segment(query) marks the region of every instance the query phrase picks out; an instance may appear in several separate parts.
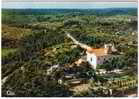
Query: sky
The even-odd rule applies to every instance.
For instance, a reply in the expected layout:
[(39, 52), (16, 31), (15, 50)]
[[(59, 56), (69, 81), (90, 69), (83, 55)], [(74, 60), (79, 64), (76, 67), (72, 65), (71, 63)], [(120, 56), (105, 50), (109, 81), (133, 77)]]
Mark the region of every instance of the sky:
[(60, 8), (75, 9), (73, 8), (77, 9), (75, 8), (80, 9), (85, 9), (100, 8), (133, 8), (137, 7), (137, 3), (135, 2), (23, 2), (25, 0), (22, 0), (22, 3), (20, 0), (19, 1), (21, 2), (17, 2), (17, 0), (13, 1), (15, 2), (2, 2), (2, 8), (14, 8), (18, 9), (29, 8), (47, 8), (51, 9), (56, 8), (60, 9)]
[(90, 1), (95, 2), (110, 2), (108, 1), (113, 2), (111, 1), (116, 2), (137, 2), (137, 0), (2, 0), (2, 2), (24, 2), (22, 1), (27, 2), (36, 2), (37, 1), (42, 2), (46, 1), (44, 2), (64, 2), (62, 1), (66, 2), (70, 2), (68, 1), (73, 2), (75, 1), (76, 3), (77, 1), (80, 2), (86, 2)]

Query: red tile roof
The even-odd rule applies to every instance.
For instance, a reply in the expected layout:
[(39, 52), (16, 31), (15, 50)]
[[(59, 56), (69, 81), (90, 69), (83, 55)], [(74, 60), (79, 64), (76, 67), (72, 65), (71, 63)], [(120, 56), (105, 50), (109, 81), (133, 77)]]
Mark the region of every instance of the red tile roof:
[(87, 52), (90, 53), (94, 54), (93, 53), (97, 55), (95, 56), (103, 56), (108, 54), (105, 52), (108, 52), (108, 48), (87, 48)]

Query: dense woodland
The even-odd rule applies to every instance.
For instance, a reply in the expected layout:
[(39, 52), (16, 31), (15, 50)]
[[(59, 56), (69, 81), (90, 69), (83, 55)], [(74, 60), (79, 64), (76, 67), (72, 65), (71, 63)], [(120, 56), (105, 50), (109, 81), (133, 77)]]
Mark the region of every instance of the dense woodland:
[[(2, 96), (16, 96), (20, 97), (23, 96), (32, 97), (37, 96), (39, 97), (44, 96), (48, 97), (67, 96), (93, 96), (95, 97), (110, 96), (106, 91), (102, 91), (101, 85), (105, 85), (106, 89), (111, 89), (108, 82), (110, 79), (127, 80), (137, 79), (137, 8), (110, 8), (108, 9), (2, 9), (2, 80), (6, 78), (5, 83), (2, 84)], [(108, 43), (113, 43), (118, 50), (117, 54), (121, 54), (123, 56), (119, 59), (108, 61), (103, 65), (97, 67), (109, 71), (116, 69), (120, 69), (124, 70), (122, 74), (101, 75), (96, 74), (97, 70), (93, 70), (88, 64), (83, 64), (80, 68), (75, 66), (74, 62), (80, 58), (84, 54), (84, 50), (77, 46), (75, 47), (73, 43), (65, 34), (67, 32), (69, 33), (79, 41), (83, 43), (87, 44), (95, 48), (99, 48)], [(92, 87), (99, 86), (98, 90), (90, 89), (86, 91), (78, 92), (71, 91), (69, 82), (66, 83), (66, 81), (63, 76), (67, 74), (68, 72), (76, 74), (77, 78), (84, 78)], [(57, 64), (59, 67), (53, 71), (48, 76), (48, 69)], [(127, 88), (127, 90), (136, 90), (137, 86)], [(118, 91), (115, 87), (114, 92), (121, 93), (121, 91)], [(63, 79), (61, 80), (65, 83), (59, 83), (59, 79)], [(118, 94), (114, 95), (112, 96), (123, 96)]]

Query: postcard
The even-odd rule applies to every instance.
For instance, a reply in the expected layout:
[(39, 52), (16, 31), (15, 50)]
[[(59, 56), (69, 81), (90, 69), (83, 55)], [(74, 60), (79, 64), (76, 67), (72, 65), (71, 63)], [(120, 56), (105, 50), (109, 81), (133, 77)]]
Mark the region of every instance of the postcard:
[(1, 44), (2, 42), (1, 51), (1, 62), (2, 60), (1, 69), (1, 85), (2, 97), (137, 97), (138, 95), (138, 50), (138, 31), (137, 27), (138, 25), (137, 0), (50, 0), (2, 0), (1, 27)]

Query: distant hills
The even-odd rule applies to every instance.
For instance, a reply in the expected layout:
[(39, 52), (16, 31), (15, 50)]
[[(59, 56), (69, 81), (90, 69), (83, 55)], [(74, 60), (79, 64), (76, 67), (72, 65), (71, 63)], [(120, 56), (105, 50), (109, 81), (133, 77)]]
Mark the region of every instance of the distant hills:
[(10, 13), (13, 14), (13, 13), (20, 14), (29, 15), (29, 14), (33, 15), (48, 14), (50, 15), (51, 14), (53, 15), (61, 13), (62, 15), (62, 13), (64, 14), (69, 13), (67, 14), (72, 13), (72, 14), (75, 13), (77, 15), (90, 15), (105, 16), (120, 15), (126, 15), (124, 14), (131, 15), (137, 15), (137, 8), (106, 8), (102, 9), (2, 9), (3, 13), (5, 12), (6, 14), (7, 10), (10, 15)]

